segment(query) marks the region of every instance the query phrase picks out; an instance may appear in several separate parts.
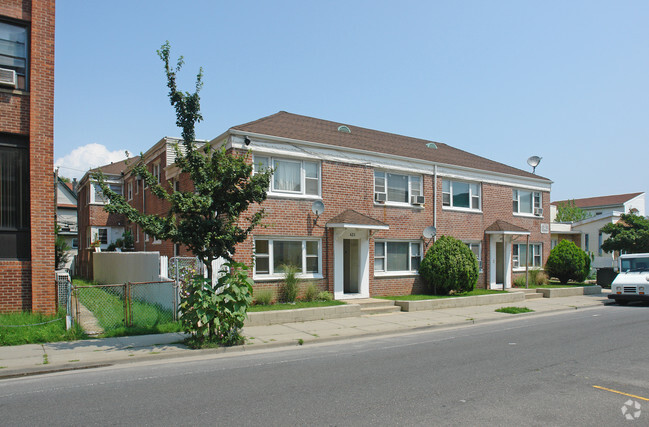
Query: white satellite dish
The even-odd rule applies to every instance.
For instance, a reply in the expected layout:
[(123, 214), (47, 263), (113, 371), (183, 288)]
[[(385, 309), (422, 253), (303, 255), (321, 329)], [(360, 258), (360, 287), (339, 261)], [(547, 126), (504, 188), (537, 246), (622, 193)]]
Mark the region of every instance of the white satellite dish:
[(325, 207), (323, 202), (318, 200), (316, 201), (314, 201), (312, 205), (312, 212), (317, 216), (319, 216), (325, 211)]
[(527, 159), (528, 166), (529, 164), (533, 169), (532, 173), (535, 173), (535, 169), (539, 164), (542, 158), (538, 156), (532, 156)]
[(427, 226), (423, 231), (423, 236), (428, 239), (429, 239), (435, 236), (436, 234), (436, 228), (433, 226)]

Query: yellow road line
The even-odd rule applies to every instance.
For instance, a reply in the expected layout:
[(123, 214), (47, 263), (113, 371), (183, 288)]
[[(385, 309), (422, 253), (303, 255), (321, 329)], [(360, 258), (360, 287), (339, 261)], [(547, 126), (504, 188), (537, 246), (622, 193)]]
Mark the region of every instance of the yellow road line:
[(593, 387), (599, 389), (623, 395), (642, 400), (647, 401), (649, 401), (649, 398), (647, 398), (630, 394), (615, 390), (606, 388), (604, 387), (594, 385)]

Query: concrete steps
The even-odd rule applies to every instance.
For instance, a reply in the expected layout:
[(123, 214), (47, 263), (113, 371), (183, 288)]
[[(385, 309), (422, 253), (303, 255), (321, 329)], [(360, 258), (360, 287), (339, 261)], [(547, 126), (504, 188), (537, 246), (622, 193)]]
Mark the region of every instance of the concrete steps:
[(534, 293), (530, 292), (526, 292), (525, 296), (525, 300), (536, 299), (542, 299), (544, 294), (535, 292)]
[(401, 307), (395, 305), (394, 301), (379, 299), (370, 298), (366, 299), (356, 299), (344, 301), (351, 304), (358, 304), (360, 307), (361, 315), (385, 314), (397, 312), (401, 312)]

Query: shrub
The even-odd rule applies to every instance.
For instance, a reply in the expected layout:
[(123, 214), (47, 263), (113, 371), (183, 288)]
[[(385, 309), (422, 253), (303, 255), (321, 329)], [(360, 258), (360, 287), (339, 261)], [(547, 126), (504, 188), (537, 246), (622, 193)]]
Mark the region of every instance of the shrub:
[(299, 279), (297, 277), (298, 267), (289, 265), (282, 266), (284, 273), (284, 282), (281, 286), (280, 289), (281, 298), (283, 302), (292, 303), (296, 300), (298, 292)]
[(322, 301), (332, 301), (333, 299), (333, 295), (328, 291), (323, 291), (319, 293), (317, 297), (317, 300)]
[(261, 289), (254, 291), (254, 299), (256, 304), (259, 305), (270, 305), (271, 301), (273, 300), (273, 296), (274, 296), (272, 291), (268, 289)]
[(514, 278), (513, 283), (514, 287), (520, 288), (524, 288), (526, 285), (525, 275), (519, 275)]
[(587, 253), (577, 247), (574, 242), (566, 240), (562, 240), (559, 244), (552, 249), (546, 263), (545, 268), (546, 273), (551, 277), (555, 277), (559, 280), (561, 284), (567, 284), (569, 280), (582, 281), (587, 277), (590, 271), (590, 258)]
[(549, 280), (547, 275), (544, 271), (540, 270), (533, 270), (537, 272), (534, 279), (534, 283), (539, 286), (548, 284)]
[(450, 236), (442, 236), (430, 247), (421, 263), (419, 273), (434, 293), (440, 292), (446, 294), (452, 292), (468, 292), (473, 290), (478, 279), (479, 267), (477, 259), (471, 250), (464, 243)]
[(311, 302), (316, 300), (318, 296), (319, 292), (319, 290), (317, 286), (313, 283), (309, 283), (306, 288), (304, 293), (303, 300), (307, 302)]

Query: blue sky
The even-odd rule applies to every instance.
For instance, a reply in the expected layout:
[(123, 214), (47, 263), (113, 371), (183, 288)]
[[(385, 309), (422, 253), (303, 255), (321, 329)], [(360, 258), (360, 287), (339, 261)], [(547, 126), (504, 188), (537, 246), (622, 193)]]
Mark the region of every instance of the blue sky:
[(104, 2), (63, 0), (56, 3), (55, 160), (62, 165), (61, 175), (81, 176), (81, 170), (121, 158), (125, 149), (137, 155), (165, 136), (179, 136), (174, 113), (169, 105), (162, 64), (155, 51), (167, 40), (171, 41), (173, 58), (183, 54), (186, 62), (179, 82), (185, 90), (192, 90), (196, 73), (203, 66), (205, 86), (201, 94), (203, 121), (197, 128), (197, 137), (210, 140), (234, 125), (248, 122), (281, 110), (440, 142), (526, 170), (526, 159), (533, 154), (544, 157), (536, 172), (553, 180), (552, 200), (649, 191), (649, 2), (643, 1), (377, 1), (187, 1), (149, 0)]

